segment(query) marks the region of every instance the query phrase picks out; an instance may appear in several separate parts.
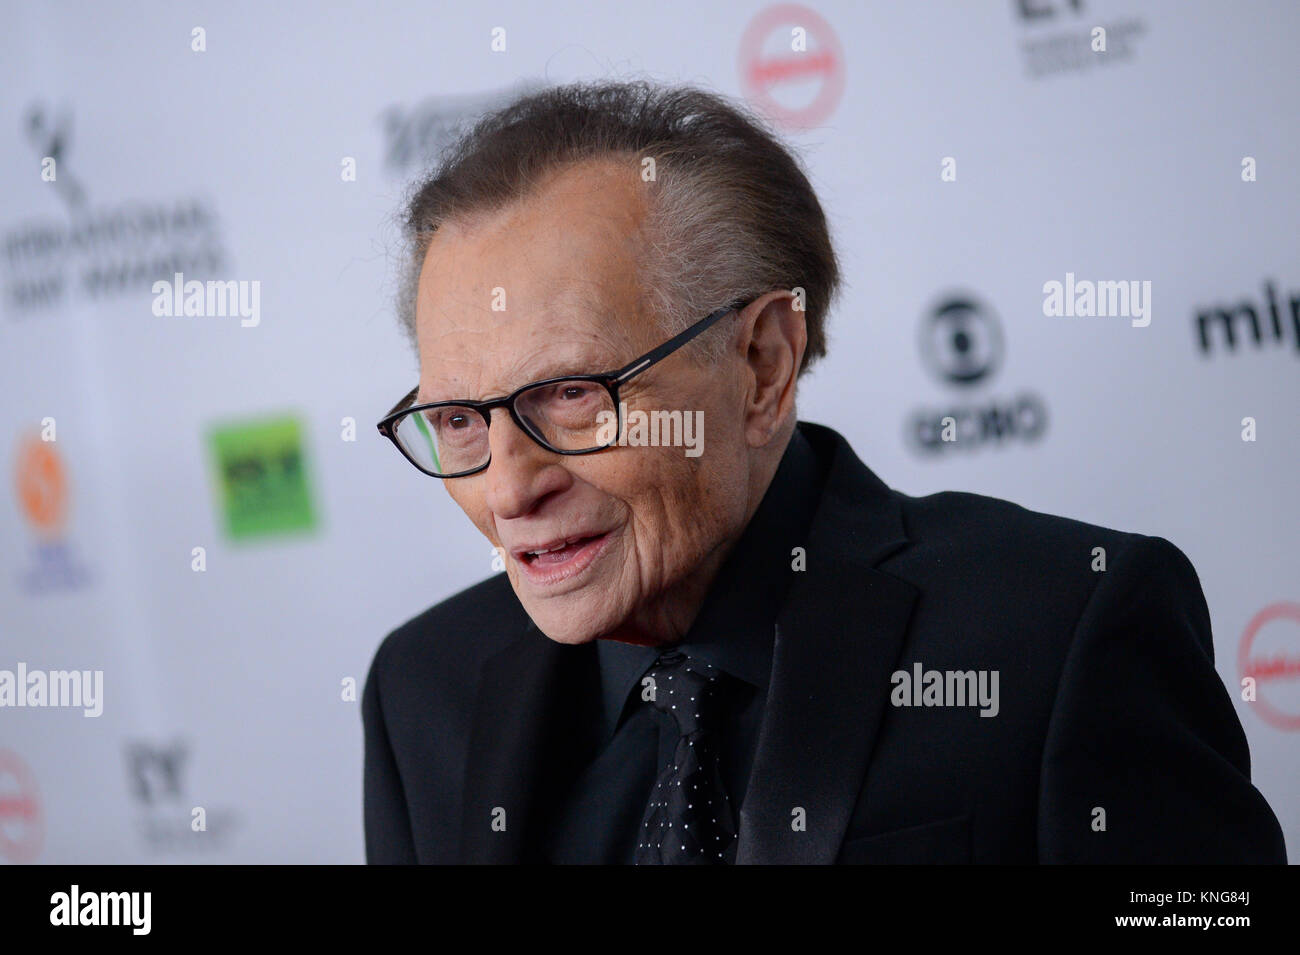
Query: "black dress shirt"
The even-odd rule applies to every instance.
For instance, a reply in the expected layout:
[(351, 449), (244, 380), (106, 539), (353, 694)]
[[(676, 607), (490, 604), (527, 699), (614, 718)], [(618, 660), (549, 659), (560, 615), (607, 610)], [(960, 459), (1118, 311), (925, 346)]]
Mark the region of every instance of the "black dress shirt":
[[(777, 616), (794, 572), (794, 548), (806, 546), (807, 534), (824, 478), (817, 457), (805, 437), (796, 430), (768, 489), (745, 531), (724, 563), (687, 635), (677, 646), (688, 655), (702, 659), (723, 671), (716, 697), (716, 732), (723, 780), (737, 818), (744, 798), (766, 703)], [(555, 863), (631, 864), (652, 787), (673, 754), (680, 735), (672, 718), (641, 699), (640, 681), (664, 647), (647, 647), (602, 640), (597, 643), (600, 683), (600, 716), (589, 743), (596, 754), (551, 817), (548, 858)]]

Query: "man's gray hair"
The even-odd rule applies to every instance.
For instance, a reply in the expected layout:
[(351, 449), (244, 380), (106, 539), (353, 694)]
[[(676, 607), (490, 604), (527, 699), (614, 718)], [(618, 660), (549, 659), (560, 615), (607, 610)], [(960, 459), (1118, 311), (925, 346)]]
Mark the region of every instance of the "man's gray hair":
[[(398, 305), (403, 325), (414, 342), (416, 289), (424, 257), (435, 232), (443, 223), (494, 210), (525, 197), (545, 176), (573, 163), (599, 159), (624, 160), (647, 185), (650, 199), (644, 233), (647, 246), (639, 277), (644, 306), (670, 334), (732, 301), (748, 301), (770, 291), (803, 289), (808, 342), (800, 374), (826, 352), (825, 320), (841, 278), (823, 209), (797, 158), (760, 119), (716, 94), (692, 87), (663, 87), (642, 81), (571, 84), (530, 93), (483, 117), (444, 151), (433, 174), (416, 185), (403, 215), (408, 259)], [(722, 343), (714, 336), (705, 336), (700, 345), (717, 355)]]

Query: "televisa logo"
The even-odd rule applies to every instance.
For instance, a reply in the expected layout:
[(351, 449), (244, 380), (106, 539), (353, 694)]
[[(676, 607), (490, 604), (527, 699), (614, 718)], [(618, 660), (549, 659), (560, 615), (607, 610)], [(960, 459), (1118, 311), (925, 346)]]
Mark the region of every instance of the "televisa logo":
[(77, 884), (73, 884), (68, 892), (56, 892), (51, 897), (50, 924), (57, 926), (130, 926), (134, 935), (148, 935), (151, 930), (151, 892), (96, 892), (81, 893)]

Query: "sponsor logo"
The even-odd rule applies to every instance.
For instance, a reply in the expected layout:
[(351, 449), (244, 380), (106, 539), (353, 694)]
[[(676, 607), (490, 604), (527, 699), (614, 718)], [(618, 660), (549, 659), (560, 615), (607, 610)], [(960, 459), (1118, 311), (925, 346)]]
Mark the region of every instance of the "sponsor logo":
[(221, 425), (210, 430), (209, 444), (213, 459), (223, 524), (229, 539), (236, 541), (282, 534), (313, 531), (317, 522), (309, 483), (299, 421), (293, 417), (279, 417), (270, 419)]
[(741, 38), (739, 54), (739, 74), (744, 92), (753, 106), (781, 126), (790, 129), (808, 129), (824, 123), (838, 106), (845, 87), (844, 55), (836, 34), (827, 21), (813, 10), (798, 4), (778, 4), (760, 11), (750, 22)]
[(64, 109), (56, 119), (52, 111), (39, 104), (30, 108), (25, 123), (27, 136), (41, 158), (43, 173), (52, 193), (62, 200), (67, 216), (41, 218), (7, 226), (0, 235), (0, 300), (11, 320), (21, 320), (76, 301), (98, 301), (147, 293), (154, 281), (177, 272), (210, 273), (221, 270), (227, 259), (215, 209), (207, 200), (196, 196), (137, 199), (106, 206), (91, 203), (81, 180), (68, 165), (72, 127), (71, 113)]
[(32, 533), (29, 558), (26, 566), (20, 570), (18, 584), (23, 592), (33, 594), (72, 590), (86, 586), (91, 580), (90, 572), (76, 554), (75, 546), (67, 535), (71, 493), (68, 475), (56, 442), (43, 440), (37, 431), (19, 437), (14, 459), (13, 476), (15, 495), (21, 512)]
[(190, 756), (189, 746), (183, 741), (160, 743), (134, 739), (126, 744), (125, 753), (128, 787), (138, 807), (137, 823), (140, 835), (147, 848), (155, 852), (208, 851), (219, 849), (229, 842), (239, 825), (238, 815), (233, 809), (191, 805), (186, 796), (185, 775)]
[(1265, 607), (1248, 623), (1239, 645), (1238, 664), (1240, 679), (1254, 679), (1255, 699), (1251, 704), (1268, 723), (1282, 730), (1300, 730), (1300, 603), (1280, 602)]
[(44, 818), (34, 777), (24, 761), (10, 750), (0, 750), (0, 857), (14, 863), (24, 863), (33, 861), (41, 849), (44, 836)]
[(999, 325), (992, 311), (973, 297), (957, 296), (940, 301), (922, 325), (921, 352), (923, 362), (941, 381), (958, 386), (973, 385), (992, 375), (1001, 363), (1004, 351), (1003, 338)]
[(538, 88), (536, 84), (526, 83), (503, 90), (467, 95), (430, 97), (414, 105), (392, 105), (382, 111), (380, 118), (384, 142), (384, 169), (390, 176), (403, 177), (431, 166), (441, 154), (474, 119)]
[[(945, 407), (916, 409), (909, 417), (905, 432), (910, 445), (922, 454), (935, 455), (956, 448), (1003, 447), (1017, 442), (1032, 443), (1041, 439), (1047, 427), (1046, 401), (1035, 392), (1024, 391), (1012, 396), (956, 401)], [(918, 345), (923, 364), (941, 383), (967, 393), (985, 384), (999, 369), (1004, 356), (1004, 341), (1000, 326), (991, 308), (973, 295), (963, 293), (943, 297), (922, 320)]]
[[(1259, 349), (1270, 343), (1285, 347), (1288, 329), (1295, 349), (1300, 352), (1300, 291), (1287, 294), (1281, 306), (1274, 283), (1270, 280), (1264, 283), (1264, 303), (1259, 304), (1243, 297), (1234, 305), (1221, 303), (1198, 308), (1194, 318), (1194, 327), (1197, 344), (1202, 355), (1210, 355), (1212, 351), (1236, 352), (1239, 343), (1243, 346), (1252, 344)], [(1289, 313), (1289, 329), (1285, 322), (1283, 312)]]
[(1090, 18), (1085, 0), (1012, 0), (1013, 8), (1025, 33), (1021, 48), (1024, 69), (1030, 78), (1037, 79), (1132, 61), (1136, 57), (1138, 39), (1146, 33), (1146, 23), (1139, 18), (1121, 16), (1104, 19)]

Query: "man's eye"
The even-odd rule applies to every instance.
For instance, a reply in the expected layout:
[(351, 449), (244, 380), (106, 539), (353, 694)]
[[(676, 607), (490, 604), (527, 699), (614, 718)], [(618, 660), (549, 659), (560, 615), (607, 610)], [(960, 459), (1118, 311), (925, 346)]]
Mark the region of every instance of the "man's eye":
[(451, 432), (463, 432), (477, 426), (476, 416), (469, 412), (444, 409), (435, 409), (427, 415), (429, 423), (436, 433), (443, 434)]
[(566, 385), (561, 392), (561, 397), (565, 399), (577, 399), (582, 398), (589, 394), (591, 390), (590, 387), (582, 385)]

